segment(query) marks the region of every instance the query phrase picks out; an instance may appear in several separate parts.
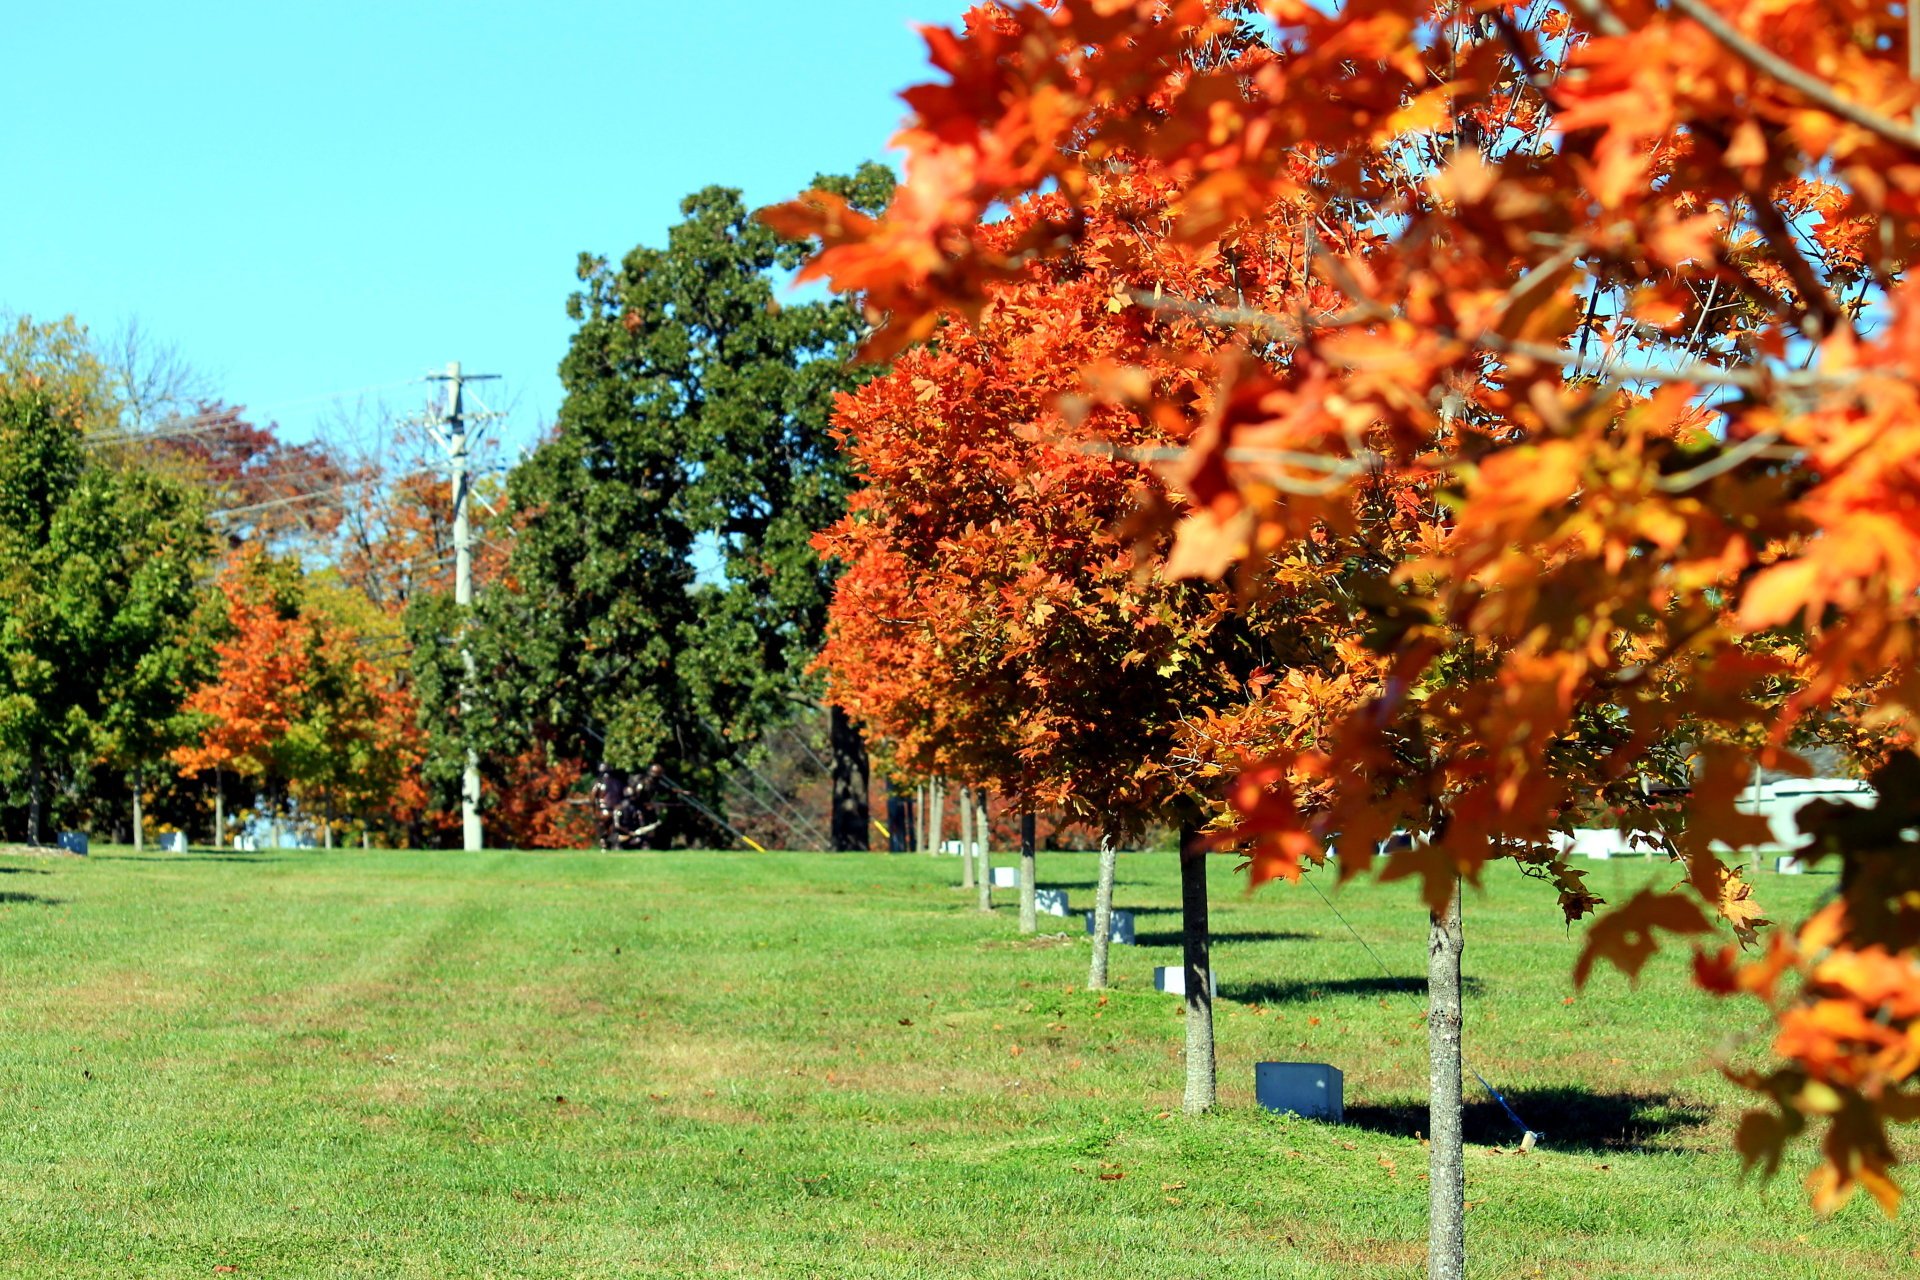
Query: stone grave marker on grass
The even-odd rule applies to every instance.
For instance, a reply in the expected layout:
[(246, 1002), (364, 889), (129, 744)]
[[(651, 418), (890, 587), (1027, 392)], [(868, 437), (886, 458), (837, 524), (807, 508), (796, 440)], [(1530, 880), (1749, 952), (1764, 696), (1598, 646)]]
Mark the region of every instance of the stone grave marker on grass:
[(1343, 1075), (1338, 1069), (1324, 1063), (1256, 1062), (1255, 1067), (1255, 1089), (1257, 1101), (1262, 1108), (1278, 1112), (1292, 1112), (1305, 1118), (1339, 1123), (1343, 1121)]
[[(1134, 912), (1130, 910), (1113, 909), (1110, 916), (1110, 942), (1126, 945), (1135, 945), (1135, 927)], [(1084, 912), (1086, 932), (1091, 935), (1095, 928), (1095, 912)]]

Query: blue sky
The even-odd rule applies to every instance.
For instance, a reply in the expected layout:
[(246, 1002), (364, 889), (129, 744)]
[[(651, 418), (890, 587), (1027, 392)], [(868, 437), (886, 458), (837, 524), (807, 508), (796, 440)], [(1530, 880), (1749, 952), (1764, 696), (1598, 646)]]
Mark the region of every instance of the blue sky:
[(714, 181), (743, 188), (754, 204), (785, 198), (817, 173), (880, 157), (904, 110), (894, 94), (928, 75), (914, 21), (954, 21), (961, 0), (840, 0), (834, 3), (413, 3), (72, 3), (11, 6), (6, 74), (0, 77), (0, 129), (10, 177), (0, 208), (0, 308), (48, 319), (71, 312), (100, 331), (132, 318), (210, 375), (225, 400), (251, 405), (301, 438), (330, 406), (311, 397), (377, 385), (391, 404), (415, 408), (426, 391), (396, 385), (457, 357), (471, 370), (499, 373), (516, 406), (512, 437), (522, 441), (558, 407), (557, 365), (571, 329), (563, 311), (580, 250), (618, 255), (638, 242), (659, 242), (684, 193)]

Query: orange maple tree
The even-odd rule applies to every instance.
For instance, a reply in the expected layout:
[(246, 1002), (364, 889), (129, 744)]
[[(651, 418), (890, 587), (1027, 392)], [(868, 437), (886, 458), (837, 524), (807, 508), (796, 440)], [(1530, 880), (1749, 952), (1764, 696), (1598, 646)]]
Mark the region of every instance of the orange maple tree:
[(217, 585), (226, 601), (225, 637), (214, 645), (219, 666), (211, 679), (184, 699), (183, 708), (201, 721), (199, 740), (173, 752), (174, 764), (188, 774), (220, 769), (253, 779), (268, 795), (285, 794), (327, 824), (329, 841), (336, 815), (403, 827), (420, 818), (426, 799), (417, 777), (423, 749), (412, 700), (390, 666), (369, 660), (363, 634), (316, 604), (297, 569), (250, 543), (224, 565)]
[[(809, 271), (868, 299), (881, 356), (937, 336), (946, 316), (976, 318), (1039, 261), (1070, 261), (1097, 232), (1103, 185), (1144, 170), (1172, 186), (1154, 226), (1190, 254), (1231, 264), (1228, 280), (1158, 277), (1116, 301), (1191, 325), (1162, 335), (1136, 378), (1094, 364), (1077, 394), (1163, 427), (1186, 451), (1167, 466), (1171, 572), (1232, 576), (1249, 599), (1296, 579), (1329, 542), (1376, 564), (1326, 607), (1338, 635), (1365, 631), (1381, 665), (1355, 696), (1317, 707), (1313, 734), (1278, 715), (1242, 775), (1235, 804), (1256, 880), (1293, 873), (1337, 843), (1343, 876), (1368, 867), (1376, 835), (1395, 824), (1431, 833), (1392, 873), (1417, 875), (1436, 909), (1495, 857), (1545, 859), (1575, 804), (1658, 780), (1692, 790), (1684, 821), (1657, 833), (1685, 865), (1686, 885), (1617, 905), (1591, 929), (1587, 955), (1636, 973), (1662, 932), (1700, 935), (1718, 915), (1749, 940), (1762, 923), (1746, 882), (1711, 847), (1761, 843), (1765, 825), (1735, 809), (1752, 761), (1795, 770), (1809, 741), (1836, 740), (1878, 773), (1883, 804), (1868, 815), (1815, 814), (1815, 856), (1841, 859), (1840, 896), (1798, 928), (1773, 930), (1758, 960), (1702, 950), (1695, 967), (1708, 989), (1760, 996), (1778, 1019), (1775, 1069), (1739, 1078), (1772, 1102), (1741, 1125), (1742, 1152), (1770, 1168), (1809, 1115), (1826, 1125), (1814, 1201), (1832, 1209), (1863, 1185), (1890, 1211), (1899, 1199), (1885, 1123), (1920, 1116), (1920, 861), (1913, 857), (1915, 622), (1920, 607), (1919, 312), (1903, 275), (1920, 225), (1920, 50), (1900, 7), (1836, 0), (1502, 3), (1062, 0), (982, 6), (958, 29), (926, 29), (939, 80), (908, 90), (907, 181), (879, 220), (817, 192), (773, 215), (825, 245)], [(1084, 434), (1134, 447), (1111, 415), (1093, 415)], [(1594, 905), (1562, 871), (1570, 915)]]

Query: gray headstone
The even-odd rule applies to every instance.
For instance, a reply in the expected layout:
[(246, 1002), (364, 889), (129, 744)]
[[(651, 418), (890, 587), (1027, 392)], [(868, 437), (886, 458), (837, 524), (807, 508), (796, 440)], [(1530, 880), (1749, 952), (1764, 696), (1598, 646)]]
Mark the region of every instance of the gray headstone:
[(1295, 1113), (1305, 1118), (1339, 1123), (1343, 1121), (1343, 1075), (1337, 1068), (1322, 1063), (1256, 1062), (1255, 1067), (1255, 1091), (1258, 1104), (1267, 1110)]
[[(1185, 995), (1185, 966), (1156, 967), (1154, 981), (1156, 990), (1170, 994)], [(1218, 994), (1217, 972), (1209, 970), (1209, 978), (1213, 996), (1217, 998)]]
[[(1134, 913), (1130, 910), (1116, 909), (1111, 912), (1110, 921), (1110, 942), (1126, 945), (1135, 945), (1135, 930)], [(1095, 923), (1095, 912), (1089, 911), (1085, 913), (1086, 931), (1090, 936), (1094, 931)]]
[(65, 831), (59, 834), (57, 842), (59, 847), (70, 852), (83, 856), (89, 854), (89, 837), (85, 832)]
[(1056, 889), (1035, 889), (1035, 906), (1038, 913), (1061, 917), (1069, 915), (1068, 895), (1066, 890)]

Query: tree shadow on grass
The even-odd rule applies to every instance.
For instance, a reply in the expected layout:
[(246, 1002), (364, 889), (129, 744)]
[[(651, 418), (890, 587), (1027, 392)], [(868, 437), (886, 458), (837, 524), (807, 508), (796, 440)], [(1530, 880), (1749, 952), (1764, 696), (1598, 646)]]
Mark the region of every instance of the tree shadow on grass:
[(54, 874), (50, 869), (34, 867), (0, 867), (0, 874), (24, 874), (47, 875)]
[[(1325, 998), (1358, 997), (1368, 998), (1409, 995), (1424, 1003), (1426, 992), (1426, 979), (1422, 977), (1381, 977), (1314, 981), (1286, 980), (1222, 983), (1221, 998), (1257, 1005), (1301, 1003)], [(1484, 985), (1478, 977), (1464, 976), (1462, 980), (1463, 992), (1469, 995), (1479, 994)]]
[[(1231, 931), (1210, 933), (1211, 945), (1279, 941), (1303, 941), (1318, 940), (1321, 935), (1285, 930), (1267, 931)], [(1144, 947), (1178, 947), (1184, 944), (1184, 933), (1178, 930), (1164, 931), (1141, 931), (1136, 933), (1136, 945)]]
[(66, 900), (27, 892), (0, 891), (0, 905), (38, 905), (51, 906), (60, 905)]
[[(1700, 1128), (1711, 1121), (1711, 1110), (1705, 1105), (1651, 1092), (1598, 1093), (1582, 1087), (1559, 1086), (1505, 1091), (1505, 1097), (1519, 1115), (1541, 1132), (1541, 1148), (1558, 1151), (1599, 1153), (1643, 1150), (1665, 1135)], [(1343, 1123), (1377, 1132), (1402, 1137), (1425, 1136), (1428, 1130), (1427, 1104), (1421, 1099), (1398, 1100), (1345, 1106)], [(1472, 1145), (1514, 1147), (1523, 1136), (1505, 1110), (1470, 1080), (1466, 1086), (1474, 1094), (1463, 1108), (1464, 1141)]]

